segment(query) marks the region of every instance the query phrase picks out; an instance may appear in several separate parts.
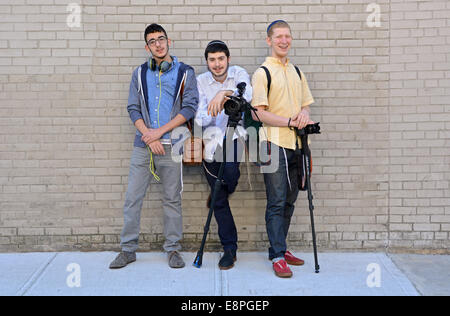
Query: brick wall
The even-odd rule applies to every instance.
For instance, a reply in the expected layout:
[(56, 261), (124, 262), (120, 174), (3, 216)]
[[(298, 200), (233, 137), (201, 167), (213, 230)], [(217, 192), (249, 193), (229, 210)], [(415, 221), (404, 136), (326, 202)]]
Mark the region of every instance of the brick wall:
[(390, 150), (389, 189), (390, 187), (389, 202), (390, 216), (389, 221), (390, 243), (391, 247), (429, 249), (449, 249), (450, 190), (449, 186), (450, 174), (450, 24), (450, 3), (446, 1), (406, 1), (391, 3), (390, 24), (390, 107), (389, 128)]
[[(281, 0), (78, 0), (81, 10), (80, 28), (69, 5), (73, 0), (0, 0), (0, 251), (106, 250), (117, 249), (123, 220), (122, 211), (134, 130), (125, 109), (132, 70), (146, 59), (142, 31), (152, 22), (162, 23), (174, 42), (170, 52), (193, 66), (199, 74), (206, 70), (203, 55), (205, 45), (212, 39), (224, 39), (231, 49), (232, 63), (244, 66), (251, 75), (269, 53), (263, 37), (269, 21), (281, 18), (291, 23), (294, 39), (291, 59), (306, 75), (316, 101), (312, 109), (313, 120), (320, 121), (324, 134), (312, 136), (314, 163), (313, 186), (318, 242), (322, 250), (372, 250), (450, 252), (450, 2), (443, 0)], [(265, 249), (267, 245), (264, 219), (265, 195), (263, 180), (256, 167), (250, 167), (251, 190), (248, 183), (247, 168), (243, 164), (240, 185), (230, 201), (240, 236), (240, 248), (246, 250)], [(206, 182), (199, 167), (185, 168), (183, 201), (185, 249), (196, 249), (200, 241), (207, 212), (205, 201), (208, 195)], [(141, 250), (159, 250), (162, 242), (161, 185), (155, 184), (150, 187), (143, 209)], [(311, 237), (306, 194), (301, 192), (289, 237), (290, 248), (310, 250)], [(214, 219), (207, 249), (220, 249)], [(381, 18), (378, 27), (372, 13), (372, 1), (378, 6)]]

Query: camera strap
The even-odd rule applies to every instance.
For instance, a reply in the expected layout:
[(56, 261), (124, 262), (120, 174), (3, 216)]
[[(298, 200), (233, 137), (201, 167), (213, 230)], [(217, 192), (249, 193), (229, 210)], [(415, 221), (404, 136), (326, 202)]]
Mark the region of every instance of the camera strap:
[[(295, 152), (297, 159), (297, 172), (298, 186), (299, 190), (304, 191), (308, 190), (306, 178), (307, 174), (308, 174), (311, 178), (312, 170), (312, 161), (311, 152), (307, 144), (308, 142), (307, 135), (304, 135), (302, 141), (302, 148), (300, 149), (298, 142), (298, 138), (297, 136), (296, 148)], [(307, 167), (304, 160), (309, 160), (309, 172), (307, 173), (306, 170)]]

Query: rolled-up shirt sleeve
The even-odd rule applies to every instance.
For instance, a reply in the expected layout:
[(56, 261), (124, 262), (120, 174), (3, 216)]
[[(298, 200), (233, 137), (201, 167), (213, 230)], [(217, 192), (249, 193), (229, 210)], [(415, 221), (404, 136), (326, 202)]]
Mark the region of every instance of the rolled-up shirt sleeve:
[(198, 107), (195, 119), (196, 124), (202, 127), (206, 127), (210, 125), (212, 122), (212, 118), (208, 113), (207, 111), (208, 107), (207, 97), (204, 91), (201, 83), (197, 77), (197, 86), (199, 94), (199, 100)]
[(137, 71), (134, 71), (132, 77), (130, 84), (129, 90), (129, 94), (127, 108), (131, 121), (132, 120), (133, 124), (138, 120), (143, 118), (141, 111), (141, 104), (139, 91), (139, 87), (137, 78), (138, 74)]

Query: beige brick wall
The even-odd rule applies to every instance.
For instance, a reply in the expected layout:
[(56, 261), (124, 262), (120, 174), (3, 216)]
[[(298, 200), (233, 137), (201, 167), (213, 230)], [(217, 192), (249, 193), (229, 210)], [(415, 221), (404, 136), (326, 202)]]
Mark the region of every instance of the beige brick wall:
[(390, 217), (389, 222), (390, 246), (394, 248), (433, 249), (449, 249), (450, 191), (449, 185), (450, 175), (450, 22), (450, 3), (446, 1), (407, 1), (391, 3), (390, 26), (390, 104), (389, 133), (390, 144), (389, 201)]
[[(205, 45), (212, 39), (224, 39), (231, 49), (232, 63), (243, 66), (252, 74), (268, 53), (263, 34), (269, 21), (281, 18), (291, 22), (294, 38), (291, 60), (306, 73), (315, 101), (312, 112), (313, 120), (320, 121), (324, 134), (313, 136), (314, 173), (313, 178), (318, 241), (321, 250), (373, 250), (450, 252), (450, 2), (442, 0), (173, 0), (0, 0), (0, 251), (117, 249), (122, 225), (122, 212), (134, 131), (126, 110), (129, 82), (132, 70), (146, 59), (142, 38), (145, 26), (153, 22), (162, 23), (173, 40), (172, 54), (195, 67), (198, 74), (206, 70), (203, 55)], [(263, 180), (256, 167), (251, 168), (252, 191), (247, 182), (247, 170), (243, 165), (240, 184), (231, 201), (242, 249), (261, 250), (267, 247), (264, 219), (265, 195)], [(185, 168), (183, 201), (185, 249), (196, 249), (200, 241), (206, 214), (207, 185), (200, 168)], [(160, 185), (154, 183), (149, 190), (143, 209), (141, 250), (160, 249), (162, 238)], [(311, 250), (311, 236), (306, 194), (301, 192), (289, 237), (290, 248)], [(68, 27), (67, 20), (71, 22), (68, 4), (75, 2), (81, 6), (80, 27)], [(380, 6), (381, 19), (379, 27), (370, 24), (368, 7), (372, 2)], [(214, 222), (207, 249), (218, 249), (217, 228)]]

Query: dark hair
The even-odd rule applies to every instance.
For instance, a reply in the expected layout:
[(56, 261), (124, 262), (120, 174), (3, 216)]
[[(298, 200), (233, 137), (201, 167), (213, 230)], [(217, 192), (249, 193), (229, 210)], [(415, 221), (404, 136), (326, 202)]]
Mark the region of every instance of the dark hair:
[(147, 44), (147, 35), (150, 34), (160, 32), (164, 33), (164, 34), (167, 38), (167, 34), (163, 27), (161, 25), (154, 23), (150, 25), (145, 29), (144, 38), (144, 39)]
[(230, 57), (230, 53), (228, 48), (226, 44), (222, 41), (218, 40), (213, 40), (215, 41), (211, 41), (207, 46), (205, 50), (205, 57), (206, 61), (208, 58), (208, 54), (211, 53), (224, 52), (227, 58)]

